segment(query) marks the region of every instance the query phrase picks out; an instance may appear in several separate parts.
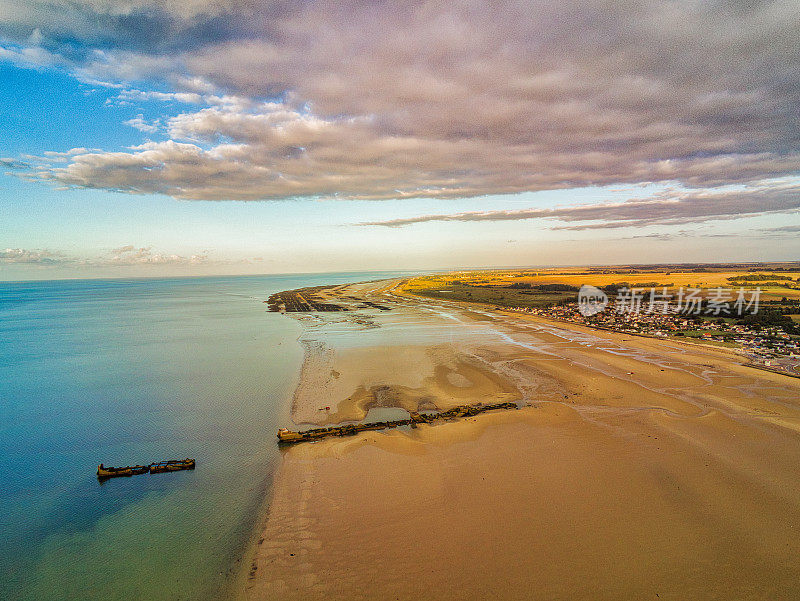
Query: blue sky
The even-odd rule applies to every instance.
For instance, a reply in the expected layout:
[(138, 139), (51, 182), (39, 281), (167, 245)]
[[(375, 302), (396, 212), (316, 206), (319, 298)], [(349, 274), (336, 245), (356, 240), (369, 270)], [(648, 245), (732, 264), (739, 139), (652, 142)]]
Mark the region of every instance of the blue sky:
[[(43, 2), (8, 4), (0, 20), (0, 279), (137, 276), (605, 263), (790, 260), (798, 258), (800, 192), (796, 89), (776, 84), (797, 66), (796, 30), (756, 12), (746, 18), (684, 8), (695, 25), (715, 21), (720, 35), (695, 41), (695, 27), (668, 26), (663, 41), (674, 55), (665, 67), (661, 43), (644, 35), (665, 16), (657, 3), (636, 15), (618, 15), (634, 33), (623, 36), (606, 20), (597, 22), (593, 47), (583, 48), (574, 18), (549, 5), (537, 16), (515, 21), (512, 3), (501, 2), (494, 17), (460, 10), (460, 3), (432, 4), (435, 18), (384, 7), (346, 17), (336, 3), (312, 2), (315, 11), (272, 7), (269, 22), (257, 18), (271, 3), (223, 3), (213, 10), (194, 2)], [(772, 73), (740, 75), (750, 53), (776, 65)], [(693, 54), (675, 51), (675, 38), (711, 58), (707, 73), (693, 65)], [(511, 55), (502, 53), (494, 31), (507, 30)], [(146, 35), (149, 22), (167, 29), (164, 39)], [(634, 48), (640, 60), (615, 62)], [(335, 47), (319, 32), (337, 32)], [(607, 9), (587, 1), (586, 14)], [(798, 10), (784, 7), (789, 24)], [(768, 38), (772, 52), (758, 54)]]

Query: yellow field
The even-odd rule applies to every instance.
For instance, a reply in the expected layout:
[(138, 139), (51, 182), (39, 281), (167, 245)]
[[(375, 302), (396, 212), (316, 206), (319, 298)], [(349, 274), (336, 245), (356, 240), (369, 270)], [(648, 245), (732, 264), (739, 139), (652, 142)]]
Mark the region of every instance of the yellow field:
[[(563, 268), (528, 270), (508, 270), (464, 271), (414, 278), (406, 284), (405, 291), (421, 294), (431, 291), (444, 289), (455, 281), (469, 286), (507, 286), (515, 283), (544, 284), (564, 284), (577, 287), (586, 284), (599, 287), (624, 283), (645, 288), (665, 286), (672, 290), (679, 288), (724, 288), (737, 290), (741, 287), (750, 290), (761, 287), (761, 300), (800, 299), (800, 266), (793, 264), (797, 268), (790, 271), (775, 271), (768, 266), (764, 269), (727, 269), (723, 267), (707, 271), (642, 269), (613, 267), (603, 268)], [(791, 277), (793, 281), (784, 280), (788, 286), (765, 285), (769, 280), (762, 282), (730, 282), (728, 278), (745, 275), (774, 275)]]

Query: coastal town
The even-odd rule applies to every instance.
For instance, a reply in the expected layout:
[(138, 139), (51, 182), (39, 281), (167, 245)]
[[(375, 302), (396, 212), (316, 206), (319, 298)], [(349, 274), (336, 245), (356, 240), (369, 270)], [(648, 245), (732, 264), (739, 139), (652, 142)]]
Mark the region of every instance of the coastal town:
[(757, 312), (746, 315), (731, 313), (730, 307), (717, 313), (707, 305), (700, 305), (698, 312), (686, 311), (686, 307), (664, 301), (657, 309), (651, 304), (632, 306), (624, 295), (618, 295), (616, 299), (609, 302), (605, 308), (592, 315), (585, 315), (581, 312), (578, 301), (543, 307), (505, 307), (501, 309), (527, 313), (541, 317), (627, 334), (724, 346), (735, 349), (748, 359), (751, 365), (795, 376), (800, 376), (800, 337), (797, 325), (789, 319), (771, 319), (762, 317), (779, 315), (768, 306), (763, 308), (761, 320), (756, 318)]

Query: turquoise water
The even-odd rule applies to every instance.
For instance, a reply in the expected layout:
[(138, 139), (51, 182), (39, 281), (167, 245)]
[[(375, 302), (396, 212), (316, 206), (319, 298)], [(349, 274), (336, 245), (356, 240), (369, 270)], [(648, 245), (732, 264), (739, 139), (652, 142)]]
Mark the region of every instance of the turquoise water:
[[(0, 541), (0, 598), (19, 600), (217, 600), (226, 590), (269, 488), (279, 453), (274, 441), (276, 428), (287, 422), (288, 404), (302, 360), (297, 321), (267, 311), (262, 301), (275, 291), (312, 285), (389, 277), (394, 273), (334, 274), (241, 277), (0, 283)], [(115, 479), (99, 484), (94, 474), (97, 464), (123, 465), (190, 456), (197, 459), (196, 471)]]

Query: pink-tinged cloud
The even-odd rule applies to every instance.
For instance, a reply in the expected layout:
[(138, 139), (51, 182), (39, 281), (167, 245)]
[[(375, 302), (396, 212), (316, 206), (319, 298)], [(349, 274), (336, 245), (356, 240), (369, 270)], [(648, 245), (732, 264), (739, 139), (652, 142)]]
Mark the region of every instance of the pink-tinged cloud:
[[(42, 164), (29, 175), (65, 186), (164, 194), (183, 199), (254, 200), (305, 196), (370, 199), (470, 196), (621, 183), (677, 181), (686, 186), (709, 187), (756, 181), (800, 173), (800, 142), (796, 112), (800, 102), (800, 5), (796, 2), (636, 2), (501, 0), (489, 4), (460, 0), (421, 2), (364, 2), (360, 0), (175, 2), (42, 0), (26, 8), (3, 12), (0, 28), (8, 40), (0, 46), (0, 59), (65, 70), (82, 79), (121, 86), (119, 102), (167, 101), (187, 104), (186, 112), (163, 124), (164, 140), (119, 152), (90, 152), (71, 157), (66, 165)], [(136, 91), (131, 82), (160, 86), (171, 91)], [(133, 121), (149, 135), (155, 124)], [(40, 34), (27, 40), (34, 26)]]
[(419, 223), (438, 222), (513, 221), (532, 219), (544, 219), (569, 223), (571, 225), (550, 225), (551, 229), (567, 230), (608, 229), (657, 225), (670, 225), (728, 219), (772, 213), (789, 213), (798, 214), (800, 210), (800, 184), (771, 183), (740, 189), (712, 190), (692, 190), (680, 192), (667, 192), (648, 198), (632, 199), (624, 202), (545, 209), (534, 208), (528, 209), (422, 215), (414, 217), (360, 223), (365, 226), (401, 227)]

